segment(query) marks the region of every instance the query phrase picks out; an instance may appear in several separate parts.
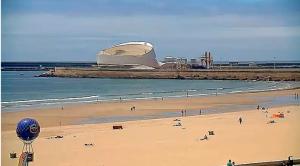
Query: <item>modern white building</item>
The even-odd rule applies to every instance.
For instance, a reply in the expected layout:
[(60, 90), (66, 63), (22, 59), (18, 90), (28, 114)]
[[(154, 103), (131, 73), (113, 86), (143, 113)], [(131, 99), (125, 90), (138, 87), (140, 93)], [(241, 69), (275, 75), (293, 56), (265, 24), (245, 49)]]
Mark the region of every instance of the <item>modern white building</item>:
[(156, 55), (154, 50), (153, 45), (147, 42), (126, 42), (128, 43), (124, 43), (116, 45), (110, 48), (105, 49), (97, 53), (97, 64), (100, 65), (142, 65), (151, 67), (155, 68), (159, 67), (159, 65), (156, 59)]

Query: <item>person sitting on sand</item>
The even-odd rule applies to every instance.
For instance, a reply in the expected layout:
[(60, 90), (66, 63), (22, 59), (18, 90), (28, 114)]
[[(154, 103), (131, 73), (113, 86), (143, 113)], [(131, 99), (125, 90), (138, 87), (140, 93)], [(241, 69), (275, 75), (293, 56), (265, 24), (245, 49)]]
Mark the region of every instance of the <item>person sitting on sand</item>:
[(179, 122), (176, 124), (172, 126), (181, 126), (183, 125)]
[(208, 140), (208, 138), (206, 134), (205, 135), (202, 139), (199, 140)]
[(231, 160), (229, 160), (227, 164), (227, 166), (233, 166)]

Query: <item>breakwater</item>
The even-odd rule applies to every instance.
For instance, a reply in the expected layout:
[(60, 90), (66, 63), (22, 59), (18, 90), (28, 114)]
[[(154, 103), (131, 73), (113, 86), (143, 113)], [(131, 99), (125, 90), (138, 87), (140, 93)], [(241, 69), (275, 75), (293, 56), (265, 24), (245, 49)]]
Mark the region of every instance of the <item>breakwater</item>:
[(219, 69), (187, 70), (164, 70), (160, 69), (148, 70), (115, 69), (103, 69), (95, 67), (87, 68), (76, 68), (58, 67), (54, 69), (40, 75), (40, 77), (63, 77), (86, 78), (120, 78), (143, 79), (188, 79), (211, 80), (256, 80), (279, 81), (300, 81), (300, 69)]

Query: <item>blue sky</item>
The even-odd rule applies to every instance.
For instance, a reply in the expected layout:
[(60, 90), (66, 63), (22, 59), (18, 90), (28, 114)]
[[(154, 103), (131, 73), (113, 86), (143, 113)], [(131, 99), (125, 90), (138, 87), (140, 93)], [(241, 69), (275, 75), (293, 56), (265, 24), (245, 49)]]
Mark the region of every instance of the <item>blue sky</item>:
[(247, 60), (251, 61), (258, 60), (282, 60), (300, 60), (300, 1), (296, 0), (189, 0), (182, 1), (166, 0), (40, 0), (2, 0), (2, 51), (2, 61), (95, 61), (97, 52), (112, 45), (129, 41), (149, 41), (154, 45), (158, 60), (166, 56), (197, 58), (205, 51), (212, 51), (215, 60), (235, 60), (240, 61)]

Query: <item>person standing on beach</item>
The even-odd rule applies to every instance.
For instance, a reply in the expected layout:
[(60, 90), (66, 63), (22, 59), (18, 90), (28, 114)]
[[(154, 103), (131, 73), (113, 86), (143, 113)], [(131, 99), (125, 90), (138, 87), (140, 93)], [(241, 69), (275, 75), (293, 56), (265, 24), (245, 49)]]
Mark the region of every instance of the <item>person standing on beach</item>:
[(184, 110), (181, 110), (182, 118), (184, 114), (183, 111)]
[(239, 121), (240, 125), (242, 122), (242, 118), (240, 116)]
[(202, 112), (200, 108), (199, 114), (200, 116)]

